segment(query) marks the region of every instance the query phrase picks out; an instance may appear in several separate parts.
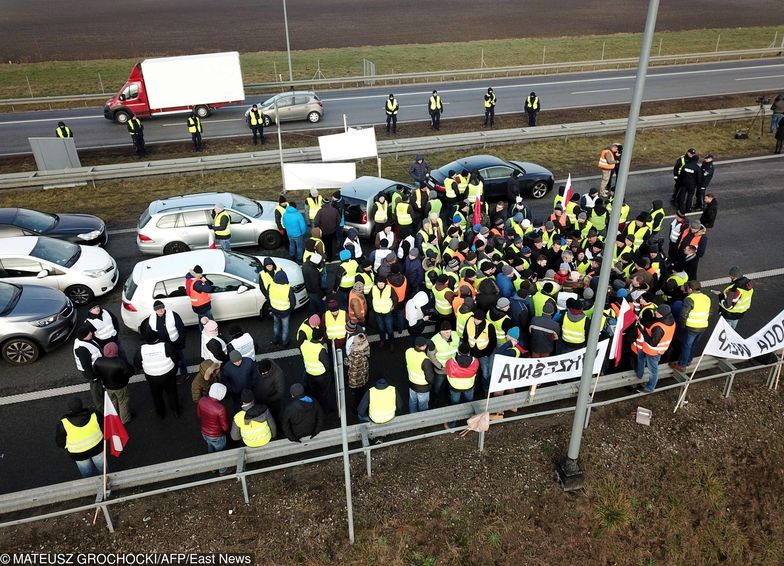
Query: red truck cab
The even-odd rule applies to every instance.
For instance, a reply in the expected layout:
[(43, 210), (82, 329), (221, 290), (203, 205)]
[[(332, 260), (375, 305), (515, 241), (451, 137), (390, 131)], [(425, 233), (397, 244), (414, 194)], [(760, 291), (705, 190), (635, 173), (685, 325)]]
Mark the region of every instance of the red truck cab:
[(141, 64), (136, 64), (122, 89), (113, 97), (106, 102), (104, 109), (104, 117), (122, 124), (126, 123), (131, 116), (135, 115), (140, 118), (145, 118), (151, 115), (150, 108), (141, 69)]

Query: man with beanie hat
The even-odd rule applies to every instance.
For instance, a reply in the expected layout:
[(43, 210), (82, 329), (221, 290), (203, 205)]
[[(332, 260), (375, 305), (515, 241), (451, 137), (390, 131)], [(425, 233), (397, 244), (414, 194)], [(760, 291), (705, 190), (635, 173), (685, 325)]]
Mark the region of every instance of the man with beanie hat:
[(324, 409), (329, 412), (335, 410), (335, 395), (331, 361), (328, 352), (326, 345), (323, 341), (323, 334), (321, 329), (314, 329), (311, 338), (300, 346), (301, 353), (305, 369), (304, 381), (309, 394), (316, 398)]
[(184, 381), (188, 375), (186, 362), (184, 352), (186, 332), (184, 324), (179, 314), (171, 310), (166, 309), (165, 303), (157, 299), (153, 304), (153, 312), (147, 320), (147, 326), (157, 333), (160, 341), (170, 343), (175, 349), (178, 355), (177, 362), (180, 378)]
[(342, 217), (340, 212), (333, 202), (321, 207), (314, 218), (313, 226), (320, 229), (325, 251), (326, 260), (331, 262), (336, 252), (336, 239), (338, 231), (341, 229), (341, 223)]
[(232, 350), (229, 354), (229, 363), (222, 364), (221, 371), (221, 383), (225, 385), (232, 402), (232, 414), (236, 413), (240, 410), (241, 400), (240, 395), (245, 390), (251, 390), (254, 388), (258, 374), (255, 361), (249, 358), (243, 357), (240, 352), (236, 350)]
[(273, 282), (269, 285), (268, 292), (268, 297), (270, 310), (273, 320), (273, 339), (272, 344), (275, 345), (281, 344), (281, 348), (287, 348), (289, 341), (289, 326), (291, 314), (296, 306), (296, 299), (293, 288), (289, 282), (287, 274), (282, 270), (274, 274)]
[(67, 403), (68, 412), (60, 419), (56, 431), (56, 443), (58, 447), (65, 449), (76, 463), (82, 478), (102, 474), (104, 465), (103, 444), (103, 415), (90, 408), (84, 408), (80, 397), (73, 396)]
[[(207, 445), (207, 453), (222, 451), (226, 446), (226, 434), (230, 428), (226, 410), (222, 403), (227, 391), (226, 386), (220, 383), (213, 383), (210, 387), (208, 396), (202, 397), (197, 404), (196, 413), (199, 420), (201, 433)], [(226, 468), (220, 468), (219, 473), (225, 473)]]
[(356, 280), (356, 276), (359, 269), (359, 262), (354, 258), (349, 250), (343, 249), (339, 254), (340, 263), (336, 272), (333, 289), (335, 291), (340, 309), (346, 309), (348, 305), (348, 295)]
[(508, 298), (502, 297), (497, 300), (495, 305), (491, 307), (487, 314), (487, 321), (493, 326), (495, 331), (497, 344), (500, 344), (506, 340), (506, 331), (514, 326), (511, 317), (511, 304)]
[(322, 315), (325, 310), (325, 306), (324, 301), (325, 297), (324, 290), (322, 286), (322, 273), (325, 267), (322, 256), (315, 252), (308, 255), (302, 266), (302, 271), (305, 288), (308, 296), (308, 309), (310, 315)]
[(84, 323), (76, 330), (76, 337), (73, 344), (73, 351), (76, 367), (82, 374), (84, 378), (90, 385), (91, 396), (95, 407), (102, 411), (103, 405), (103, 387), (93, 369), (95, 362), (102, 354), (99, 344), (94, 340), (93, 329), (91, 325)]
[(414, 342), (414, 347), (408, 349), (405, 354), (409, 385), (409, 413), (413, 413), (426, 410), (428, 409), (431, 385), (435, 377), (433, 364), (427, 355), (428, 340), (421, 336), (417, 336)]
[(404, 402), (402, 397), (395, 386), (391, 385), (383, 378), (379, 378), (365, 393), (359, 403), (357, 410), (358, 418), (360, 422), (372, 422), (378, 424), (382, 424), (391, 421), (397, 413), (403, 412), (404, 406)]
[(211, 309), (211, 298), (210, 294), (213, 290), (212, 282), (204, 276), (202, 267), (196, 264), (190, 272), (185, 275), (185, 287), (186, 295), (190, 298), (192, 310), (196, 315), (200, 322), (199, 329), (203, 328), (201, 322), (202, 316), (212, 321), (213, 317)]
[(459, 338), (453, 330), (453, 324), (448, 320), (444, 320), (440, 323), (439, 330), (431, 339), (427, 353), (429, 358), (433, 364), (434, 370), (434, 380), (431, 387), (430, 408), (436, 408), (446, 376), (446, 372), (445, 367), (447, 362), (454, 357), (457, 351), (459, 343)]
[(254, 403), (252, 391), (244, 390), (242, 394), (243, 404), (241, 409), (233, 418), (231, 429), (231, 438), (235, 441), (243, 440), (244, 445), (252, 448), (264, 446), (276, 436), (276, 424), (268, 408), (262, 403)]
[(589, 320), (583, 311), (581, 301), (571, 296), (566, 302), (566, 308), (565, 313), (561, 322), (561, 337), (564, 345), (563, 352), (565, 353), (577, 350), (585, 346), (588, 329)]
[(258, 376), (254, 379), (253, 390), (255, 398), (268, 406), (273, 415), (277, 421), (280, 417), (284, 401), (286, 396), (285, 381), (285, 376), (282, 369), (274, 360), (264, 358), (258, 361), (257, 366)]
[(683, 301), (680, 313), (680, 333), (681, 352), (679, 361), (671, 365), (677, 371), (685, 371), (692, 361), (696, 349), (695, 345), (708, 326), (711, 307), (711, 299), (701, 291), (701, 284), (697, 281), (689, 281), (686, 286), (688, 294)]
[[(473, 401), (476, 376), (480, 367), (479, 360), (470, 353), (470, 349), (467, 344), (462, 344), (454, 357), (448, 360), (445, 366), (445, 371), (449, 388), (450, 404), (455, 405), (464, 402), (468, 402)], [(445, 424), (445, 429), (454, 428), (456, 425), (456, 420)]]
[(375, 314), (376, 325), (379, 331), (380, 343), (382, 349), (386, 343), (392, 352), (394, 348), (393, 312), (398, 301), (396, 293), (389, 285), (386, 278), (379, 275), (370, 293), (370, 304)]
[[(552, 318), (556, 311), (556, 307), (554, 302), (546, 302), (542, 308), (542, 315), (533, 317), (529, 326), (529, 341), (531, 356), (533, 358), (543, 358), (554, 354), (556, 350), (561, 333), (561, 327)], [(536, 391), (536, 385), (532, 385), (528, 396), (533, 397)]]
[(165, 418), (166, 413), (165, 395), (170, 409), (179, 417), (181, 413), (178, 396), (176, 378), (175, 379), (177, 352), (170, 343), (161, 342), (156, 333), (148, 329), (144, 337), (144, 341), (135, 358), (136, 367), (142, 369), (151, 392), (156, 413), (161, 418)]
[(123, 424), (130, 423), (132, 416), (129, 407), (128, 385), (129, 379), (134, 375), (134, 369), (127, 361), (118, 357), (118, 346), (116, 342), (109, 342), (103, 346), (103, 355), (95, 360), (93, 367), (94, 373), (105, 389), (117, 412)]
[(468, 345), (471, 355), (479, 359), (480, 366), (482, 371), (482, 377), (483, 391), (487, 391), (489, 387), (492, 362), (492, 357), (497, 345), (497, 334), (494, 327), (487, 319), (487, 313), (482, 310), (476, 310), (471, 317), (467, 320), (462, 338), (460, 343)]
[(658, 306), (653, 319), (645, 323), (638, 319), (637, 323), (637, 337), (635, 342), (632, 346), (632, 351), (637, 354), (636, 374), (639, 379), (643, 378), (646, 365), (650, 371), (650, 378), (642, 391), (649, 393), (654, 391), (658, 380), (658, 367), (660, 359), (667, 351), (675, 334), (676, 324), (669, 305), (663, 304)]
[(278, 204), (274, 210), (274, 216), (276, 227), (282, 236), (286, 235), (284, 226), (283, 221), (283, 217), (289, 204), (286, 197), (284, 195), (280, 195), (278, 200)]
[(729, 285), (722, 291), (713, 290), (712, 293), (719, 298), (719, 313), (733, 329), (737, 328), (738, 322), (750, 308), (754, 290), (753, 282), (749, 278), (745, 277), (739, 267), (734, 266), (729, 269), (729, 274), (731, 281)]
[(282, 432), (290, 441), (299, 443), (303, 437), (313, 438), (323, 430), (324, 422), (324, 412), (319, 402), (306, 394), (303, 385), (295, 382), (290, 389), (291, 400), (284, 409), (280, 421)]

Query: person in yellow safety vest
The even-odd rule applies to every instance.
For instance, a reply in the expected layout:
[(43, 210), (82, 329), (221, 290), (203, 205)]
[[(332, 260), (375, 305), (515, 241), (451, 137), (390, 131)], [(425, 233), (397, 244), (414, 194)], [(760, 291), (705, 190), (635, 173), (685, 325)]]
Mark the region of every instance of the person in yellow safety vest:
[(477, 172), (477, 174), (472, 175), (469, 183), (467, 189), (467, 199), (470, 205), (476, 204), (475, 203), (476, 198), (484, 199), (484, 186), (482, 181)]
[(601, 152), (597, 167), (601, 170), (601, 180), (599, 188), (599, 196), (606, 199), (608, 195), (607, 187), (610, 180), (611, 172), (615, 169), (616, 157), (618, 148), (618, 144), (612, 144), (611, 146), (604, 148)]
[(452, 303), (455, 297), (455, 293), (449, 284), (451, 279), (445, 274), (442, 274), (437, 277), (435, 285), (432, 290), (432, 294), (434, 298), (434, 307), (438, 317), (444, 320), (451, 320), (453, 316), (453, 310)]
[(430, 391), (435, 375), (433, 362), (427, 357), (428, 340), (421, 336), (417, 336), (414, 342), (414, 346), (405, 351), (405, 356), (409, 385), (409, 414), (429, 409)]
[(398, 226), (399, 226), (399, 236), (402, 241), (404, 239), (413, 233), (414, 221), (412, 214), (412, 209), (408, 201), (410, 200), (402, 195), (395, 207), (395, 214)]
[(278, 204), (274, 210), (274, 217), (277, 230), (279, 231), (281, 235), (285, 235), (285, 228), (282, 221), (283, 216), (285, 213), (288, 206), (288, 202), (286, 197), (280, 194)]
[(496, 337), (497, 345), (506, 341), (506, 332), (514, 326), (511, 317), (511, 307), (509, 299), (505, 297), (500, 297), (496, 302), (496, 304), (489, 309), (487, 315), (487, 321), (493, 327)]
[(371, 422), (377, 424), (382, 424), (391, 421), (396, 415), (404, 410), (404, 402), (402, 397), (396, 387), (390, 384), (383, 378), (379, 378), (365, 393), (358, 406), (357, 413), (360, 422)]
[(485, 127), (490, 126), (494, 126), (494, 120), (495, 108), (497, 101), (496, 95), (491, 87), (489, 87), (486, 94), (484, 96), (484, 100), (483, 104), (484, 106), (485, 118), (483, 126)]
[(245, 445), (252, 448), (264, 446), (270, 442), (276, 435), (276, 424), (270, 411), (264, 403), (255, 403), (254, 394), (248, 388), (241, 392), (242, 407), (234, 416), (230, 433), (231, 437), (235, 442), (241, 440)]
[(652, 207), (649, 213), (650, 217), (649, 227), (651, 231), (651, 235), (656, 235), (660, 231), (666, 214), (663, 208), (663, 200), (654, 200), (652, 203)]
[(649, 224), (650, 220), (648, 212), (642, 211), (638, 215), (634, 221), (630, 222), (626, 228), (626, 233), (632, 237), (633, 241), (632, 248), (636, 253), (651, 235)]
[(230, 242), (231, 234), (231, 222), (230, 213), (224, 209), (223, 205), (217, 203), (213, 209), (213, 222), (210, 228), (213, 232), (216, 245), (225, 251), (231, 251), (231, 246)]
[(58, 122), (58, 126), (55, 131), (58, 138), (73, 138), (73, 132), (70, 128), (66, 126), (63, 121)]
[(555, 291), (553, 283), (548, 281), (541, 286), (531, 297), (534, 309), (534, 316), (542, 316), (544, 305), (549, 302), (552, 302), (555, 306), (555, 300), (552, 295)]
[(389, 134), (391, 129), (392, 133), (397, 133), (397, 117), (399, 109), (399, 102), (395, 99), (394, 94), (390, 94), (386, 102), (385, 101), (386, 124), (386, 133)]
[(684, 371), (690, 365), (693, 359), (697, 341), (708, 327), (711, 308), (711, 301), (709, 296), (701, 292), (701, 284), (697, 281), (689, 281), (686, 286), (687, 295), (684, 300), (680, 315), (681, 337), (681, 353), (679, 361), (671, 365), (677, 370)]
[(302, 322), (298, 329), (295, 337), (298, 347), (301, 347), (304, 342), (311, 340), (314, 329), (319, 329), (321, 325), (321, 318), (318, 314), (314, 314)]
[(289, 282), (287, 275), (284, 271), (280, 270), (273, 276), (273, 281), (268, 288), (268, 299), (273, 320), (273, 345), (279, 345), (283, 348), (287, 347), (289, 343), (289, 330), (290, 316), (296, 305), (296, 298), (292, 287)]
[(348, 295), (354, 285), (359, 267), (359, 263), (352, 256), (351, 251), (344, 249), (339, 254), (340, 263), (336, 272), (333, 290), (337, 293), (337, 299), (341, 308), (347, 308), (348, 304)]
[(497, 342), (495, 330), (487, 320), (487, 313), (482, 310), (476, 309), (472, 317), (467, 320), (462, 338), (461, 343), (469, 346), (471, 354), (479, 359), (480, 366), (482, 371), (483, 391), (486, 392), (489, 386), (493, 354), (496, 348)]
[(277, 266), (273, 259), (267, 256), (263, 261), (262, 265), (262, 269), (259, 273), (259, 280), (262, 293), (269, 299), (269, 287), (273, 282), (275, 274), (281, 271), (281, 268)]
[[(469, 295), (462, 297), (462, 302), (455, 312), (455, 332), (459, 341), (463, 341), (462, 340), (468, 320), (472, 318), (475, 306), (475, 301), (473, 297)], [(455, 299), (454, 303), (457, 304), (459, 299)]]
[(646, 365), (650, 371), (650, 379), (641, 391), (649, 393), (654, 391), (658, 380), (658, 367), (660, 359), (667, 351), (675, 334), (676, 325), (669, 305), (663, 304), (657, 307), (654, 317), (648, 324), (643, 324), (638, 321), (638, 335), (632, 349), (637, 355), (636, 374), (639, 379), (643, 378)]
[(300, 346), (301, 353), (303, 360), (305, 371), (304, 379), (306, 391), (328, 412), (335, 409), (336, 404), (331, 362), (327, 346), (324, 342), (324, 334), (320, 328), (313, 329), (311, 338)]
[(202, 136), (203, 128), (199, 117), (193, 112), (191, 112), (187, 119), (188, 132), (191, 134), (193, 146), (193, 151), (202, 151), (203, 147)]
[(564, 346), (564, 352), (569, 352), (580, 349), (585, 346), (588, 329), (589, 320), (582, 308), (582, 305), (579, 299), (572, 297), (566, 300), (566, 309), (561, 324), (561, 336)]
[(526, 96), (524, 107), (526, 113), (528, 117), (528, 126), (533, 127), (537, 126), (537, 115), (541, 108), (539, 98), (533, 90), (527, 98)]
[(247, 121), (249, 126), (252, 131), (252, 140), (254, 145), (257, 145), (257, 137), (260, 137), (261, 144), (265, 144), (264, 133), (264, 123), (265, 119), (263, 114), (257, 104), (253, 104), (247, 115)]
[(328, 340), (334, 341), (336, 348), (342, 347), (345, 343), (347, 335), (346, 325), (348, 321), (347, 313), (345, 309), (341, 309), (337, 301), (333, 299), (327, 302), (327, 310), (323, 317), (325, 333)]
[(144, 136), (144, 127), (140, 119), (132, 114), (129, 118), (126, 124), (129, 134), (132, 138), (137, 157), (141, 158), (146, 154), (146, 150)]
[[(630, 210), (630, 206), (627, 202), (623, 202), (619, 219), (619, 224), (622, 228), (626, 224)], [(610, 198), (606, 207), (608, 214), (612, 212), (613, 205), (614, 203), (612, 198)]]
[(431, 96), (428, 101), (428, 109), (431, 120), (431, 129), (436, 130), (440, 130), (440, 118), (443, 111), (443, 104), (440, 96), (436, 90), (433, 90)]
[(370, 305), (375, 314), (376, 324), (379, 330), (380, 347), (383, 348), (386, 343), (392, 352), (394, 349), (394, 319), (393, 311), (398, 301), (396, 293), (388, 283), (387, 278), (383, 276), (378, 276), (370, 294)]
[(438, 325), (438, 331), (435, 335), (431, 337), (427, 353), (429, 358), (434, 366), (434, 380), (431, 388), (430, 407), (435, 409), (441, 396), (441, 392), (446, 378), (445, 370), (445, 366), (449, 359), (452, 359), (456, 354), (459, 343), (459, 339), (453, 329), (452, 322), (445, 320)]
[(753, 283), (749, 278), (745, 277), (739, 267), (734, 266), (728, 271), (732, 282), (722, 291), (713, 291), (711, 292), (719, 297), (719, 313), (734, 330), (739, 321), (750, 308), (754, 291)]
[(443, 221), (440, 217), (443, 209), (443, 201), (438, 198), (438, 194), (435, 190), (431, 190), (429, 194), (428, 204), (427, 209), (428, 215), (432, 222), (434, 217), (437, 218), (441, 226), (442, 231), (439, 240), (443, 239)]
[(390, 219), (390, 207), (385, 195), (382, 193), (375, 197), (374, 202), (374, 208), (373, 217), (376, 233), (382, 232), (389, 223)]
[[(445, 367), (446, 378), (449, 386), (449, 390), (450, 404), (455, 405), (464, 402), (471, 402), (474, 398), (474, 390), (476, 378), (480, 365), (479, 360), (471, 354), (468, 346), (462, 343), (454, 356), (446, 362)], [(444, 424), (444, 428), (448, 430), (455, 427), (458, 421), (452, 421)]]
[(306, 203), (308, 211), (308, 220), (310, 225), (312, 225), (316, 215), (323, 205), (324, 201), (323, 197), (319, 193), (317, 189), (313, 188), (310, 191), (310, 196), (306, 199)]
[(68, 413), (63, 416), (58, 424), (56, 432), (56, 442), (59, 447), (65, 449), (76, 464), (82, 478), (102, 474), (104, 462), (103, 447), (103, 417), (91, 408), (84, 408), (80, 397), (73, 396), (67, 403)]
[(456, 178), (456, 172), (453, 170), (449, 170), (448, 173), (443, 182), (445, 202), (446, 200), (446, 206), (442, 209), (447, 220), (451, 220), (451, 216), (454, 211), (454, 204), (459, 200), (459, 190)]
[(467, 197), (467, 193), (469, 184), (472, 177), (471, 173), (467, 169), (463, 169), (456, 177), (458, 194), (459, 199), (463, 200)]

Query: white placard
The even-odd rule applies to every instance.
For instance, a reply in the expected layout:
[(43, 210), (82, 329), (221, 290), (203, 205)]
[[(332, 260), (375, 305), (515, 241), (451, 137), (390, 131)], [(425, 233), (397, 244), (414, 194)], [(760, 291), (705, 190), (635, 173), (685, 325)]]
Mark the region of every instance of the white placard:
[(339, 188), (356, 179), (356, 163), (307, 164), (301, 163), (283, 163), (283, 171), (284, 191), (301, 190)]
[(748, 338), (741, 337), (727, 322), (723, 317), (719, 318), (704, 350), (704, 354), (720, 358), (731, 359), (748, 359), (769, 353), (773, 353), (784, 348), (784, 309), (767, 324), (752, 336)]
[[(573, 379), (581, 376), (583, 367), (583, 359), (586, 352), (586, 347), (566, 354), (542, 358), (516, 358), (494, 355), (491, 377), (490, 393), (531, 386), (563, 380)], [(605, 339), (597, 345), (597, 353), (593, 370), (593, 374), (598, 374), (601, 370), (610, 340)]]
[(333, 135), (321, 136), (318, 139), (321, 152), (322, 161), (328, 162), (360, 159), (378, 156), (375, 133), (374, 128), (369, 128), (358, 130), (349, 128), (347, 132)]

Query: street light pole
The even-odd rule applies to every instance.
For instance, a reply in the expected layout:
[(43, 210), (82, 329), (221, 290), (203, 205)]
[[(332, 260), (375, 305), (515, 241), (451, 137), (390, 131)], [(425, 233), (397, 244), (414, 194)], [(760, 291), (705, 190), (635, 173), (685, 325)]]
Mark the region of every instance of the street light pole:
[(613, 251), (618, 231), (618, 227), (633, 151), (640, 108), (645, 85), (650, 53), (658, 10), (659, 0), (650, 0), (634, 90), (628, 119), (620, 165), (614, 196), (614, 203), (609, 220), (598, 284), (595, 295), (594, 314), (591, 321), (583, 363), (583, 367), (567, 456), (556, 466), (563, 489), (568, 491), (583, 488), (583, 473), (578, 464), (578, 460), (587, 411), (594, 365), (601, 326), (601, 321), (607, 294), (613, 256)]
[(283, 4), (284, 22), (286, 39), (287, 51), (289, 74), (289, 78), (290, 82), (293, 82), (293, 77), (291, 57), (290, 43), (288, 25), (287, 13), (286, 0), (283, 0)]

